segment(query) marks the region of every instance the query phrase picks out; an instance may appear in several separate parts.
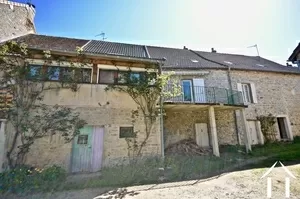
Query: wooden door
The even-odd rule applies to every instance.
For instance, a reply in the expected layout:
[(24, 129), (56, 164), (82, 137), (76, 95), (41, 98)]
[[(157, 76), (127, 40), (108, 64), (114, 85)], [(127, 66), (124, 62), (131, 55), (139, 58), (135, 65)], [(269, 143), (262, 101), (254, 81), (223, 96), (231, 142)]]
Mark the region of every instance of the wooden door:
[(249, 132), (251, 137), (251, 144), (254, 145), (258, 144), (258, 139), (256, 125), (256, 121), (248, 121)]
[(93, 127), (91, 126), (86, 126), (80, 130), (80, 134), (74, 138), (72, 153), (72, 163), (71, 161), (72, 172), (87, 172), (91, 171), (92, 150), (92, 141)]
[(93, 132), (93, 138), (92, 155), (92, 171), (95, 172), (99, 171), (100, 170), (102, 165), (103, 147), (104, 129), (103, 127), (99, 127), (95, 126)]
[(209, 138), (207, 124), (205, 123), (197, 123), (195, 124), (196, 136), (196, 142), (198, 146), (205, 147), (209, 147)]
[(205, 103), (206, 101), (205, 89), (204, 84), (204, 79), (200, 79), (196, 78), (198, 79), (193, 79), (193, 84), (194, 96), (195, 102), (198, 102)]

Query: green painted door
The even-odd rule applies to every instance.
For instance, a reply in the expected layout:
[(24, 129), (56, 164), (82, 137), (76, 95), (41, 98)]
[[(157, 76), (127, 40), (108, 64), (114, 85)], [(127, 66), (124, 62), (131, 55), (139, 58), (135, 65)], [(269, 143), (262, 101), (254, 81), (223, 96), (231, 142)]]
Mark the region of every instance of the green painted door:
[(72, 172), (88, 172), (91, 170), (92, 148), (92, 141), (93, 127), (91, 126), (86, 126), (80, 130), (80, 134), (74, 138), (72, 152), (72, 161), (71, 166), (72, 164)]

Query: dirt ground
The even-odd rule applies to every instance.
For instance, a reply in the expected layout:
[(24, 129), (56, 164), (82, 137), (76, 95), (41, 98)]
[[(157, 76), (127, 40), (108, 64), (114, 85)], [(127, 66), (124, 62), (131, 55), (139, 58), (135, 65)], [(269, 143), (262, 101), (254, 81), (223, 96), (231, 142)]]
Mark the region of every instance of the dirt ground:
[[(153, 185), (135, 186), (104, 193), (107, 190), (103, 189), (90, 189), (74, 191), (62, 192), (50, 194), (37, 195), (26, 197), (26, 199), (36, 199), (40, 198), (47, 199), (103, 199), (107, 198), (110, 199), (160, 199), (180, 199), (184, 198), (207, 199), (242, 199), (267, 198), (267, 178), (261, 179), (261, 176), (269, 169), (263, 168), (259, 169), (256, 169), (234, 172), (199, 181), (195, 181), (197, 180)], [(272, 198), (277, 199), (285, 198), (285, 177), (289, 177), (287, 175), (282, 167), (275, 167), (268, 177), (272, 177)], [(300, 199), (300, 164), (291, 166), (286, 167), (297, 177), (295, 179), (290, 178), (290, 199)]]

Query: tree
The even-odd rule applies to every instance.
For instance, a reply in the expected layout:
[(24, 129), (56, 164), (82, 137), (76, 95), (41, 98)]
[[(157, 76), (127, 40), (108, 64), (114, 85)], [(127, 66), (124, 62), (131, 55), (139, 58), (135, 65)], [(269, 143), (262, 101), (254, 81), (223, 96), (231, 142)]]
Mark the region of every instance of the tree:
[[(55, 89), (70, 89), (75, 92), (79, 89), (79, 86), (84, 74), (83, 65), (88, 62), (79, 50), (78, 55), (70, 62), (70, 66), (63, 69), (49, 66), (53, 60), (60, 62), (68, 59), (58, 56), (52, 56), (49, 51), (37, 52), (29, 51), (25, 43), (8, 42), (0, 47), (0, 65), (1, 69), (0, 80), (0, 86), (3, 94), (1, 98), (1, 115), (7, 119), (7, 123), (11, 124), (14, 130), (8, 136), (12, 139), (8, 146), (6, 157), (10, 168), (14, 168), (20, 165), (24, 164), (26, 155), (37, 139), (42, 138), (51, 134), (59, 134), (64, 137), (65, 142), (69, 142), (79, 133), (79, 129), (83, 127), (85, 121), (79, 118), (79, 114), (70, 108), (57, 105), (52, 106), (48, 105), (43, 102), (44, 96), (48, 91)], [(31, 66), (27, 60), (36, 56), (37, 54), (42, 55), (44, 62), (41, 66)], [(81, 64), (75, 67), (75, 63), (79, 62)], [(58, 77), (58, 70), (62, 70)], [(8, 100), (7, 96), (11, 96), (11, 100)], [(48, 81), (48, 80), (60, 80), (58, 81)]]
[[(144, 72), (133, 72), (129, 67), (127, 72), (122, 72), (119, 80), (125, 84), (121, 85), (110, 85), (106, 87), (106, 91), (114, 90), (120, 92), (127, 93), (134, 101), (138, 106), (138, 110), (132, 110), (132, 122), (134, 126), (136, 120), (139, 116), (139, 114), (141, 111), (145, 127), (145, 131), (143, 132), (133, 132), (133, 136), (130, 138), (126, 138), (128, 146), (128, 156), (131, 152), (132, 157), (137, 157), (142, 155), (142, 150), (145, 146), (151, 134), (156, 123), (158, 118), (162, 113), (161, 108), (162, 110), (161, 104), (158, 100), (163, 100), (163, 98), (178, 96), (180, 92), (181, 88), (176, 78), (171, 79), (172, 72), (164, 74), (159, 74), (153, 71), (153, 66), (148, 66)], [(144, 133), (145, 137), (142, 139), (137, 139), (141, 133)]]

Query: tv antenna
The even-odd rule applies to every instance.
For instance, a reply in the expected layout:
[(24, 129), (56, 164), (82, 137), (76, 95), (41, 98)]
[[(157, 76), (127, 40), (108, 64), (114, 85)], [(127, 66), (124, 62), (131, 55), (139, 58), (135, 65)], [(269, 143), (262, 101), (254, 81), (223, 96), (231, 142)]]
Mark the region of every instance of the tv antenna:
[(108, 38), (106, 36), (105, 38), (105, 33), (103, 32), (99, 33), (101, 34), (95, 35), (95, 37), (102, 36), (102, 39), (103, 41)]
[(259, 57), (259, 53), (258, 46), (256, 43), (255, 45), (247, 47), (248, 48), (250, 48), (255, 47), (257, 52), (258, 57)]

